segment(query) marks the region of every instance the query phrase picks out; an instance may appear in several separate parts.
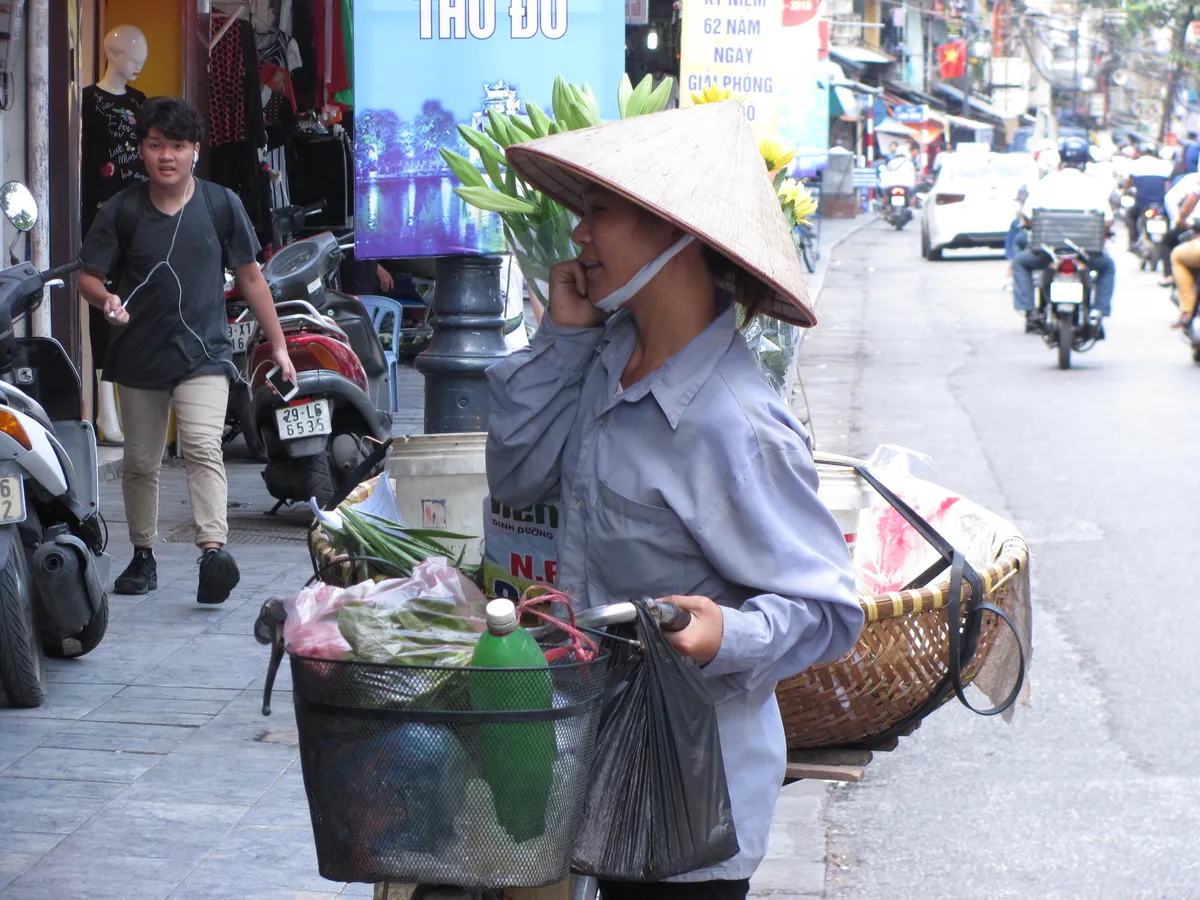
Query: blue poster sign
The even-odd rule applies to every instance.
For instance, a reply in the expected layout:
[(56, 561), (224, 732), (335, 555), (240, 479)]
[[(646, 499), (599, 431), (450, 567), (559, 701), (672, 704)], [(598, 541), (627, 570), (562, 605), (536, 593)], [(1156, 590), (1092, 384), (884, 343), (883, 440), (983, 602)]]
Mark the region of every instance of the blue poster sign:
[(457, 131), (460, 124), (481, 130), (489, 110), (524, 114), (530, 101), (549, 111), (555, 76), (591, 85), (604, 119), (617, 119), (617, 88), (624, 69), (624, 6), (607, 0), (356, 0), (354, 12), (356, 239), (359, 258), (382, 258), (503, 252), (504, 240), (499, 218), (466, 205), (453, 191), (459, 184), (438, 153), (445, 146), (479, 162)]
[(894, 108), (894, 118), (901, 123), (916, 124), (920, 124), (925, 122), (927, 118), (925, 107), (920, 105), (899, 105)]

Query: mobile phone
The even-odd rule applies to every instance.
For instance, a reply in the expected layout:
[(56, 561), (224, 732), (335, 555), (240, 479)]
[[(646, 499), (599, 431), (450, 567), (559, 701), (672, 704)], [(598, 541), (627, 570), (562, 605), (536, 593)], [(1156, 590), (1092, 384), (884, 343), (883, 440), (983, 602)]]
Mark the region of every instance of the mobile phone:
[(268, 381), (281, 397), (285, 401), (289, 401), (297, 395), (299, 389), (297, 383), (286, 380), (281, 374), (281, 370), (279, 366), (275, 366), (268, 372), (266, 377)]

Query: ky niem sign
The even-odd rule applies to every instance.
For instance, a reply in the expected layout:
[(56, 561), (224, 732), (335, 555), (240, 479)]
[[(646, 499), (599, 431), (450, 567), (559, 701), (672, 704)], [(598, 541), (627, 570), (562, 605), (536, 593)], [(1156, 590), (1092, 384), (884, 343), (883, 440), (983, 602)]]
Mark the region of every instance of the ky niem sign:
[(684, 0), (683, 11), (681, 59), (681, 105), (690, 105), (690, 96), (711, 85), (730, 90), (745, 100), (749, 121), (757, 134), (777, 133), (781, 63), (780, 57), (784, 0)]

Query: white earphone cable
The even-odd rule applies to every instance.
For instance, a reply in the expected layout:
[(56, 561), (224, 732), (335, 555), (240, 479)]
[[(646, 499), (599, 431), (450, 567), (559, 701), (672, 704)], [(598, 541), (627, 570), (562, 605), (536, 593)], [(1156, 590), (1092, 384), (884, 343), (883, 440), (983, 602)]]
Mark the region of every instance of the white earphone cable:
[[(218, 359), (212, 356), (203, 338), (192, 328), (183, 315), (182, 304), (182, 284), (177, 272), (170, 263), (184, 214), (197, 189), (194, 174), (191, 179), (192, 193), (180, 208), (172, 238), (166, 257), (161, 261), (155, 264), (142, 282), (132, 290), (122, 304), (122, 308), (126, 308), (134, 295), (146, 285), (160, 267), (165, 266), (175, 280), (178, 291), (178, 312), (181, 323), (197, 341), (208, 359), (213, 362), (229, 366), (234, 373), (235, 384), (244, 381), (236, 366), (229, 360)], [(196, 162), (194, 158), (192, 167), (194, 172)]]

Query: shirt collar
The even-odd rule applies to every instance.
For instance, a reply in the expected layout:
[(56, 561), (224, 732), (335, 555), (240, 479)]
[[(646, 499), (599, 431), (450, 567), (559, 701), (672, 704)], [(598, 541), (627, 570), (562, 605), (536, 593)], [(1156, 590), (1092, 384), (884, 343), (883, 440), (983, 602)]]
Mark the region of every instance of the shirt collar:
[(620, 378), (632, 352), (636, 338), (636, 328), (628, 311), (620, 311), (610, 322), (598, 350), (608, 372), (608, 391), (611, 407), (620, 402), (638, 402), (648, 393), (652, 394), (674, 430), (691, 401), (707, 380), (728, 349), (736, 332), (736, 303), (723, 301), (726, 307), (709, 326), (659, 368), (630, 388), (618, 394)]

